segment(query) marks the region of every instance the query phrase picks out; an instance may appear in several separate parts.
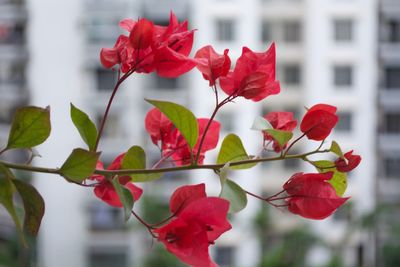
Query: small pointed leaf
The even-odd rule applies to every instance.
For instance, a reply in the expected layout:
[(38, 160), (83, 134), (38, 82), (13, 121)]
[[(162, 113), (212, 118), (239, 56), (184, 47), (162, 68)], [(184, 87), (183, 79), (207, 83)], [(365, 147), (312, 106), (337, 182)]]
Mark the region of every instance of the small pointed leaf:
[(38, 145), (42, 143), (47, 139), (50, 134), (51, 129), (50, 118), (50, 107), (45, 108), (45, 109), (37, 107), (30, 106), (28, 107), (24, 107), (17, 110), (14, 116), (11, 127), (8, 140), (7, 149), (14, 148), (30, 148)]
[(264, 130), (277, 142), (278, 142), (281, 147), (282, 147), (293, 137), (293, 133), (292, 132), (279, 130), (273, 129), (266, 129), (268, 130)]
[(313, 161), (312, 163), (316, 168), (318, 172), (323, 173), (330, 171), (336, 171), (335, 165), (334, 162), (326, 160), (320, 160), (318, 161)]
[(25, 212), (24, 225), (24, 229), (30, 234), (36, 236), (38, 232), (41, 222), (43, 216), (45, 211), (45, 204), (43, 199), (36, 189), (31, 185), (22, 181), (14, 179), (12, 181), (22, 199), (24, 207)]
[[(132, 146), (127, 152), (122, 160), (122, 166), (121, 164), (122, 169), (146, 169), (146, 158), (145, 151), (139, 146)], [(162, 173), (152, 173), (150, 174), (133, 174), (129, 175), (131, 176), (133, 182), (146, 182), (158, 179), (162, 176)]]
[(19, 233), (22, 241), (26, 246), (26, 241), (23, 233), (21, 221), (19, 217), (15, 208), (13, 197), (16, 190), (15, 186), (13, 185), (12, 180), (14, 179), (13, 175), (9, 169), (2, 164), (0, 164), (0, 202), (4, 207), (10, 215), (14, 222), (17, 230)]
[(330, 151), (334, 153), (338, 156), (342, 158), (344, 157), (343, 153), (338, 143), (334, 141), (333, 140), (330, 148)]
[(124, 210), (124, 216), (126, 221), (128, 221), (131, 215), (132, 209), (133, 209), (134, 201), (133, 197), (129, 189), (128, 189), (124, 187), (119, 183), (118, 178), (113, 178), (112, 183), (119, 198), (123, 206)]
[[(236, 213), (240, 211), (246, 207), (247, 203), (247, 197), (246, 193), (239, 185), (232, 181), (228, 179), (227, 179), (223, 182), (221, 190), (220, 197), (225, 199), (229, 201), (230, 203), (229, 209), (229, 213)], [(222, 178), (221, 181), (222, 183)]]
[(254, 120), (251, 129), (254, 130), (262, 131), (267, 129), (271, 129), (273, 128), (269, 121), (264, 118), (260, 116), (257, 116)]
[(343, 196), (347, 188), (347, 175), (348, 174), (337, 171), (335, 171), (332, 178), (328, 181), (334, 188), (338, 196)]
[(70, 155), (64, 163), (60, 169), (60, 174), (68, 179), (78, 183), (80, 183), (92, 174), (95, 170), (97, 161), (100, 155), (100, 152), (94, 153), (96, 152), (92, 152), (79, 148), (74, 149)]
[(196, 118), (192, 112), (183, 106), (172, 102), (153, 100), (146, 99), (147, 103), (148, 102), (160, 110), (174, 125), (178, 129), (185, 139), (189, 146), (189, 147), (193, 149), (197, 142), (199, 133), (199, 129), (198, 122)]
[[(239, 161), (251, 159), (248, 155), (240, 139), (237, 135), (233, 134), (228, 134), (224, 139), (222, 143), (221, 148), (217, 160), (217, 164), (224, 164), (228, 162), (233, 163)], [(230, 166), (230, 169), (246, 169), (254, 167), (258, 163), (250, 163), (246, 164), (234, 166)]]
[(94, 149), (97, 137), (97, 130), (95, 125), (90, 119), (86, 113), (77, 108), (71, 103), (70, 106), (71, 106), (70, 115), (73, 122), (83, 140), (88, 146), (90, 151), (93, 151)]

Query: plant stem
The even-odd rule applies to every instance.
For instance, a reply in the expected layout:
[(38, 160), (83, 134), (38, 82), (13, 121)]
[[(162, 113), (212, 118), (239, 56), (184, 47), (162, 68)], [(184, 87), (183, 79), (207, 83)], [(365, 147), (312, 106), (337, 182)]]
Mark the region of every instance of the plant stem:
[(131, 70), (118, 79), (117, 83), (115, 85), (109, 100), (105, 111), (101, 121), (97, 137), (95, 145), (93, 150), (96, 152), (102, 135), (107, 118), (113, 101), (116, 94), (120, 86), (135, 70), (136, 69), (131, 69)]
[[(161, 173), (168, 172), (183, 171), (195, 169), (203, 169), (218, 170), (224, 167), (225, 164), (209, 164), (207, 165), (187, 165), (183, 166), (173, 167), (154, 169), (135, 169), (113, 170), (95, 170), (94, 173), (103, 175), (108, 176), (121, 175), (138, 174)], [(0, 160), (0, 164), (2, 164), (8, 168), (21, 170), (41, 173), (45, 173), (56, 174), (61, 175), (60, 170), (56, 168), (51, 168), (37, 167), (29, 165), (12, 163), (5, 161)], [(276, 157), (262, 158), (257, 158), (239, 161), (230, 163), (230, 166), (236, 166), (243, 165), (251, 163), (256, 163), (273, 161), (284, 160), (280, 155)], [(293, 155), (286, 155), (285, 158), (294, 159), (302, 159), (310, 155), (330, 152), (327, 148), (326, 150), (322, 150), (314, 151), (306, 153)]]
[(282, 156), (285, 157), (288, 153), (289, 151), (294, 145), (296, 143), (303, 138), (306, 134), (305, 132), (304, 134), (303, 134), (292, 142), (283, 154)]

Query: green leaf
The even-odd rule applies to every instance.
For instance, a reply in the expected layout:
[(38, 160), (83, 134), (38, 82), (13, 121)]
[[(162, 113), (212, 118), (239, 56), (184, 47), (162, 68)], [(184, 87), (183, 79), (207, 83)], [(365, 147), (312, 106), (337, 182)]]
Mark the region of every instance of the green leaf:
[[(251, 159), (248, 155), (244, 147), (243, 146), (242, 142), (238, 136), (234, 134), (228, 134), (224, 139), (222, 143), (221, 148), (219, 152), (217, 160), (217, 164), (224, 164), (228, 162), (232, 163), (234, 162)], [(232, 169), (246, 169), (254, 167), (258, 163), (251, 163), (247, 164), (233, 166), (229, 167)]]
[(94, 153), (96, 152), (92, 152), (79, 148), (74, 149), (70, 155), (64, 163), (60, 169), (60, 174), (68, 179), (73, 181), (77, 183), (80, 183), (94, 172), (98, 158), (99, 158), (100, 152)]
[(260, 116), (257, 116), (254, 120), (251, 129), (253, 130), (257, 130), (262, 131), (267, 129), (271, 129), (273, 128), (269, 121), (264, 118)]
[(94, 151), (94, 149), (97, 137), (97, 130), (95, 125), (90, 119), (86, 113), (77, 108), (71, 103), (70, 106), (71, 106), (70, 115), (72, 120), (80, 135), (84, 141), (88, 146), (90, 151)]
[(330, 171), (336, 171), (336, 168), (334, 162), (326, 160), (321, 160), (319, 161), (313, 161), (312, 163), (316, 168), (318, 172), (323, 173)]
[(14, 179), (13, 175), (9, 169), (2, 164), (0, 164), (0, 202), (4, 207), (10, 215), (14, 222), (17, 230), (19, 233), (22, 241), (26, 246), (26, 241), (23, 234), (22, 225), (19, 217), (16, 211), (14, 204), (13, 197), (16, 190), (15, 186), (13, 185), (12, 180)]
[(342, 158), (344, 157), (343, 153), (338, 143), (334, 141), (333, 140), (330, 148), (330, 151), (334, 153), (338, 156)]
[[(145, 151), (139, 146), (132, 146), (127, 152), (122, 160), (122, 163), (121, 168), (124, 169), (146, 169), (146, 158)], [(133, 182), (146, 182), (158, 179), (164, 174), (160, 173), (152, 173), (150, 174), (133, 174), (129, 175), (131, 176)]]
[(220, 197), (225, 199), (229, 201), (230, 203), (229, 209), (229, 213), (236, 213), (240, 211), (246, 207), (247, 203), (247, 197), (246, 193), (239, 185), (232, 181), (228, 179), (226, 179), (225, 178), (223, 182), (221, 178), (222, 187), (221, 190)]
[(268, 129), (266, 130), (265, 130), (274, 140), (278, 142), (281, 147), (282, 147), (293, 137), (293, 133), (292, 132), (279, 130), (273, 129)]
[(7, 149), (14, 148), (30, 148), (38, 145), (42, 143), (47, 139), (50, 134), (51, 129), (50, 118), (50, 108), (48, 107), (44, 109), (42, 108), (30, 106), (31, 107), (24, 107), (17, 110), (14, 116), (11, 127), (8, 140)]
[(160, 110), (165, 116), (169, 118), (176, 128), (178, 129), (185, 139), (189, 146), (189, 147), (193, 149), (197, 142), (199, 133), (199, 128), (197, 120), (193, 113), (189, 110), (183, 106), (171, 102), (145, 99), (148, 102)]
[(123, 206), (124, 210), (124, 216), (126, 221), (128, 221), (131, 215), (132, 209), (133, 209), (134, 201), (133, 197), (129, 189), (126, 188), (122, 186), (119, 182), (118, 176), (112, 180), (112, 183), (119, 198)]
[(335, 189), (336, 192), (338, 196), (343, 196), (343, 195), (347, 188), (347, 175), (348, 174), (337, 171), (335, 171), (332, 178), (328, 181)]
[(14, 179), (12, 181), (14, 185), (22, 199), (24, 207), (25, 212), (24, 225), (24, 229), (29, 233), (36, 236), (38, 232), (45, 209), (45, 204), (43, 199), (36, 189), (31, 185), (22, 181)]

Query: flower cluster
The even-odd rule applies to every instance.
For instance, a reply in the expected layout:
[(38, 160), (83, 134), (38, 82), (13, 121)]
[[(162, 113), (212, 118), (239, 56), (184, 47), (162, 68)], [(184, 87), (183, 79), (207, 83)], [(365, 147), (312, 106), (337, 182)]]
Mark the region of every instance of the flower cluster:
[[(264, 115), (254, 129), (261, 131), (263, 141), (262, 152), (278, 153), (278, 157), (256, 159), (247, 155), (239, 137), (232, 135), (226, 137), (221, 146), (217, 164), (207, 166), (220, 175), (221, 191), (219, 198), (206, 196), (204, 184), (182, 186), (173, 193), (170, 200), (170, 210), (173, 215), (158, 228), (147, 224), (136, 213), (135, 215), (165, 247), (182, 261), (192, 266), (199, 267), (218, 266), (211, 260), (208, 250), (209, 246), (222, 234), (232, 228), (226, 217), (229, 212), (236, 212), (244, 208), (247, 202), (246, 195), (250, 195), (265, 201), (276, 207), (285, 207), (290, 212), (306, 218), (320, 220), (329, 216), (350, 198), (342, 196), (345, 190), (346, 174), (358, 166), (361, 160), (361, 156), (353, 154), (353, 150), (343, 154), (338, 144), (333, 141), (330, 149), (321, 150), (325, 140), (332, 132), (339, 119), (336, 113), (337, 107), (321, 103), (308, 108), (299, 124), (291, 111), (274, 111)], [(101, 62), (105, 68), (112, 68), (117, 65), (117, 70), (125, 75), (119, 79), (124, 79), (132, 73), (147, 73), (154, 72), (163, 77), (177, 77), (196, 67), (208, 83), (215, 95), (215, 108), (210, 118), (198, 118), (182, 106), (169, 102), (149, 102), (155, 106), (145, 115), (145, 128), (152, 141), (161, 151), (161, 159), (152, 167), (153, 171), (162, 163), (171, 162), (173, 170), (196, 168), (203, 164), (207, 152), (218, 146), (221, 124), (214, 119), (218, 111), (225, 105), (240, 97), (257, 102), (280, 92), (280, 83), (276, 80), (275, 43), (263, 52), (255, 52), (245, 46), (234, 67), (227, 48), (221, 55), (210, 45), (200, 48), (192, 59), (190, 55), (193, 44), (194, 30), (188, 30), (187, 20), (180, 23), (171, 11), (169, 26), (161, 26), (143, 18), (136, 21), (127, 18), (120, 22), (120, 26), (128, 31), (128, 35), (120, 35), (113, 48), (102, 48), (100, 55)], [(242, 164), (249, 168), (253, 160), (263, 161), (282, 160), (287, 158), (295, 158), (311, 164), (317, 169), (317, 173), (295, 173), (283, 186), (282, 191), (268, 198), (263, 198), (245, 190), (227, 177), (227, 171), (221, 171), (233, 163), (237, 164), (233, 168), (242, 160), (248, 161)], [(134, 185), (130, 176), (107, 177), (100, 175), (93, 175), (89, 178), (98, 182), (94, 186), (95, 195), (110, 205), (117, 207), (123, 206), (122, 200), (114, 188), (112, 179), (118, 179), (119, 184), (129, 190), (135, 202), (141, 196), (142, 190)], [(290, 153), (293, 146), (303, 138), (320, 142), (320, 147), (314, 151), (298, 155)], [(334, 161), (312, 161), (307, 156), (319, 153), (334, 153), (338, 158)], [(107, 170), (120, 170), (124, 153), (114, 160)], [(298, 124), (301, 135), (292, 142)], [(142, 159), (137, 161), (143, 163), (144, 152), (139, 152), (136, 156)], [(218, 87), (225, 93), (226, 97), (221, 100)], [(97, 169), (103, 169), (102, 163), (98, 162)], [(142, 176), (140, 181), (146, 181), (146, 176)], [(229, 188), (229, 195), (223, 188)]]

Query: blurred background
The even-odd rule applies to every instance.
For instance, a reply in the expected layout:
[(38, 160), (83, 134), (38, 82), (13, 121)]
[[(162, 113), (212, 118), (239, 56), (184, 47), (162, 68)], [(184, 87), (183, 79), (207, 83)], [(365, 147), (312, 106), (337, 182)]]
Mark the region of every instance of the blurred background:
[[(244, 45), (256, 51), (265, 51), (274, 40), (277, 47), (277, 74), (282, 86), (282, 93), (255, 104), (240, 100), (223, 108), (217, 119), (222, 123), (221, 139), (230, 132), (238, 133), (250, 155), (259, 153), (262, 142), (261, 134), (250, 130), (254, 118), (270, 111), (293, 111), (299, 120), (307, 107), (320, 102), (338, 106), (340, 121), (330, 138), (340, 143), (344, 151), (353, 149), (364, 158), (361, 165), (349, 175), (347, 193), (352, 198), (331, 217), (322, 221), (309, 221), (270, 207), (254, 199), (250, 199), (247, 209), (231, 218), (234, 229), (222, 236), (211, 250), (212, 256), (221, 267), (399, 267), (400, 261), (400, 1), (394, 0), (150, 0), (0, 0), (0, 141), (5, 145), (13, 112), (21, 105), (52, 106), (52, 134), (46, 143), (36, 148), (42, 157), (35, 160), (34, 165), (60, 167), (73, 148), (84, 145), (69, 118), (69, 102), (87, 112), (94, 122), (100, 122), (103, 111), (116, 80), (116, 73), (103, 68), (99, 61), (99, 50), (104, 47), (112, 47), (121, 30), (118, 26), (120, 19), (145, 17), (159, 24), (168, 24), (170, 9), (182, 20), (189, 20), (190, 28), (196, 28), (194, 50), (211, 43), (219, 54), (227, 47), (234, 62)], [(38, 239), (32, 239), (30, 249), (24, 249), (20, 243), (8, 215), (0, 209), (0, 267), (141, 267), (182, 266), (153, 240), (134, 219), (124, 224), (122, 212), (96, 199), (89, 188), (80, 188), (54, 176), (19, 172), (18, 177), (31, 180), (42, 194), (46, 203), (46, 212)], [(190, 107), (198, 117), (209, 117), (213, 108), (213, 94), (197, 70), (176, 79), (164, 79), (153, 74), (132, 76), (121, 88), (112, 108), (100, 146), (103, 160), (106, 164), (133, 145), (143, 145), (151, 162), (157, 161), (159, 154), (144, 130), (144, 116), (151, 107), (142, 98), (171, 100)], [(146, 192), (134, 209), (150, 222), (157, 222), (168, 216), (168, 199), (174, 189), (185, 183), (206, 182), (209, 195), (219, 194), (219, 181), (213, 173), (206, 171), (168, 173), (159, 181), (139, 185)], [(231, 172), (230, 177), (248, 191), (267, 196), (278, 192), (285, 181), (296, 171), (315, 171), (300, 161), (289, 160), (282, 162), (260, 164), (251, 170)], [(24, 162), (28, 156), (26, 152), (12, 151), (2, 157), (9, 161)], [(318, 143), (306, 142), (295, 146), (295, 153), (317, 148)], [(207, 154), (206, 163), (215, 161), (216, 151)]]

